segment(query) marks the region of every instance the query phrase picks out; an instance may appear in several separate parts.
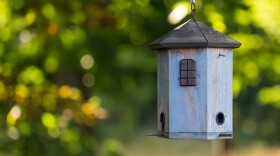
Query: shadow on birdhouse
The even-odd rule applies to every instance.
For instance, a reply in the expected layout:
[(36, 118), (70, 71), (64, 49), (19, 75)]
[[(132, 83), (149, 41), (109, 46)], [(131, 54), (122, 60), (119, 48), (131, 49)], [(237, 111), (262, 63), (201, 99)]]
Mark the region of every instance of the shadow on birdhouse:
[(232, 49), (240, 47), (241, 43), (219, 32), (199, 21), (193, 18), (150, 44), (149, 48), (158, 52), (158, 69), (157, 88), (158, 92), (157, 113), (158, 118), (157, 131), (154, 135), (166, 138), (204, 139), (225, 139), (232, 138), (232, 131), (233, 127), (232, 122), (233, 115), (232, 104), (232, 85), (233, 63), (233, 56)]

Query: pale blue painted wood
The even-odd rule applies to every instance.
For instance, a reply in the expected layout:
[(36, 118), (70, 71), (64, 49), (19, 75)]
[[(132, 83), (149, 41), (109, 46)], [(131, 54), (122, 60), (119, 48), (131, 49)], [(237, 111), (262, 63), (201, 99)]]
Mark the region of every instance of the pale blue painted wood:
[[(207, 51), (207, 108), (207, 120), (208, 118), (207, 127), (207, 132), (232, 132), (232, 71), (232, 64), (233, 60), (232, 55), (232, 49), (212, 48), (208, 48)], [(216, 124), (216, 116), (220, 111), (225, 115), (225, 119), (224, 124), (220, 125)], [(224, 56), (218, 56), (222, 54)]]
[[(178, 49), (160, 50), (158, 53), (158, 121), (157, 130), (163, 134), (163, 137), (172, 138), (203, 139), (215, 139), (232, 138), (232, 136), (218, 136), (223, 133), (232, 134), (232, 49), (212, 48), (205, 48), (203, 49)], [(179, 64), (182, 59), (192, 59), (196, 61), (196, 69), (197, 86), (180, 86), (179, 77)], [(225, 121), (223, 125), (218, 125), (216, 122), (216, 115), (220, 112), (224, 113), (225, 117)], [(160, 113), (165, 112), (165, 124), (163, 132), (160, 120)], [(224, 56), (219, 56), (220, 54)]]
[(158, 92), (157, 105), (158, 109), (157, 114), (157, 131), (162, 131), (162, 126), (160, 122), (160, 115), (163, 111), (165, 115), (164, 133), (169, 131), (169, 126), (168, 128), (169, 122), (168, 120), (169, 116), (169, 109), (168, 111), (169, 104), (168, 106), (169, 98), (169, 76), (168, 78), (169, 72), (169, 64), (168, 51), (166, 50), (160, 50), (158, 53), (158, 72), (157, 76), (158, 81), (157, 82)]
[[(169, 122), (169, 128), (170, 132), (207, 132), (206, 119), (206, 81), (206, 61), (207, 57), (206, 53), (206, 49), (170, 49), (169, 52), (169, 111), (170, 115)], [(180, 86), (179, 79), (179, 64), (182, 59), (192, 59), (196, 61), (197, 71), (197, 86)]]

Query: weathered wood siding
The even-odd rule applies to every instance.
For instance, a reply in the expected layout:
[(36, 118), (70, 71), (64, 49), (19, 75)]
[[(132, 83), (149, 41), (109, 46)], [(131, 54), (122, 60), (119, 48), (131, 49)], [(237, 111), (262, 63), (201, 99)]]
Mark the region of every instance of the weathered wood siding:
[(164, 50), (158, 52), (158, 70), (157, 75), (158, 79), (157, 84), (158, 91), (157, 94), (158, 94), (157, 103), (158, 110), (157, 115), (157, 124), (157, 129), (159, 132), (162, 131), (162, 126), (160, 122), (160, 115), (163, 111), (165, 115), (164, 133), (169, 131), (169, 126), (168, 128), (169, 122), (168, 120), (169, 116), (169, 103), (168, 105), (169, 99), (169, 76), (168, 78), (169, 72), (169, 64), (168, 51)]
[[(160, 122), (160, 114), (164, 111), (165, 117), (164, 132), (170, 133), (167, 137), (179, 136), (183, 138), (206, 138), (210, 139), (219, 138), (219, 133), (225, 133), (232, 132), (232, 49), (212, 48), (204, 48), (202, 49), (178, 49), (160, 50), (158, 53), (158, 119), (157, 131), (162, 132), (162, 126)], [(196, 61), (196, 86), (180, 86), (179, 76), (180, 78), (180, 61), (183, 59), (192, 59)], [(216, 114), (222, 112), (225, 116), (224, 124), (218, 125), (216, 121)]]
[[(232, 49), (214, 48), (208, 48), (207, 51), (207, 108), (207, 132), (232, 132), (232, 77), (233, 69), (232, 64), (233, 60), (232, 55)], [(225, 119), (224, 124), (220, 125), (216, 124), (216, 116), (220, 111), (225, 115)]]
[[(170, 112), (169, 121), (169, 132), (206, 132), (207, 130), (206, 121), (207, 123), (206, 115), (207, 111), (206, 100), (206, 74), (207, 56), (206, 49), (172, 49), (168, 51), (169, 59), (169, 114)], [(197, 86), (180, 86), (179, 79), (179, 64), (182, 59), (192, 59), (196, 61), (196, 72)]]

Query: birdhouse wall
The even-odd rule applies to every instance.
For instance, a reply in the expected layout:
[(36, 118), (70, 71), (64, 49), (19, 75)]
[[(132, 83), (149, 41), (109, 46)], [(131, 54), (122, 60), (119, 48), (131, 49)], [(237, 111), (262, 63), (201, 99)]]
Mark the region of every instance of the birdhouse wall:
[[(212, 48), (202, 48), (200, 49), (179, 49), (159, 50), (158, 55), (158, 120), (157, 131), (168, 133), (168, 138), (189, 138), (208, 139), (212, 132), (217, 134), (214, 138), (219, 138), (219, 132), (232, 132), (232, 49)], [(180, 72), (179, 67), (181, 59), (193, 59), (196, 63), (196, 86), (180, 86)], [(216, 114), (222, 112), (225, 116), (224, 122), (222, 125), (218, 125), (216, 121)], [(165, 114), (165, 121), (163, 125), (160, 121), (161, 112)], [(201, 135), (200, 133), (206, 133)]]
[[(232, 132), (232, 100), (233, 99), (232, 94), (232, 87), (233, 65), (233, 57), (232, 49), (214, 48), (210, 49), (207, 49), (207, 108), (207, 132)], [(216, 115), (220, 112), (224, 114), (224, 122), (222, 125), (218, 125), (216, 121)]]
[[(206, 118), (207, 110), (207, 94), (206, 89), (207, 75), (207, 54), (206, 49), (172, 49), (168, 51), (169, 55), (169, 109), (169, 132), (177, 133), (186, 132), (207, 132), (207, 122)], [(180, 79), (179, 81), (180, 73), (179, 67), (181, 59), (193, 59), (196, 63), (196, 86), (180, 86)]]
[[(169, 52), (166, 50), (162, 50), (158, 52), (158, 70), (157, 74), (158, 79), (157, 83), (157, 87), (158, 93), (157, 91), (158, 96), (157, 101), (158, 105), (157, 103), (158, 110), (157, 112), (158, 122), (157, 127), (157, 131), (168, 132), (169, 132), (169, 119), (168, 121), (169, 115)], [(165, 122), (163, 125), (160, 121), (161, 112), (162, 113), (164, 113), (165, 118)]]

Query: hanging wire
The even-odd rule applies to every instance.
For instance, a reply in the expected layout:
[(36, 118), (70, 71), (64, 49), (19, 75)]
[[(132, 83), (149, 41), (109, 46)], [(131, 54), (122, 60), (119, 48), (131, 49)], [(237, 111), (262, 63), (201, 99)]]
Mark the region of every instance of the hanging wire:
[(199, 29), (207, 43), (208, 45), (209, 42), (205, 35), (201, 29), (198, 23), (195, 18), (195, 14), (196, 10), (195, 0), (190, 0), (191, 2), (191, 11), (192, 17), (195, 22), (195, 23)]
[(196, 10), (195, 0), (191, 0), (191, 13), (193, 18), (195, 18), (195, 14)]

